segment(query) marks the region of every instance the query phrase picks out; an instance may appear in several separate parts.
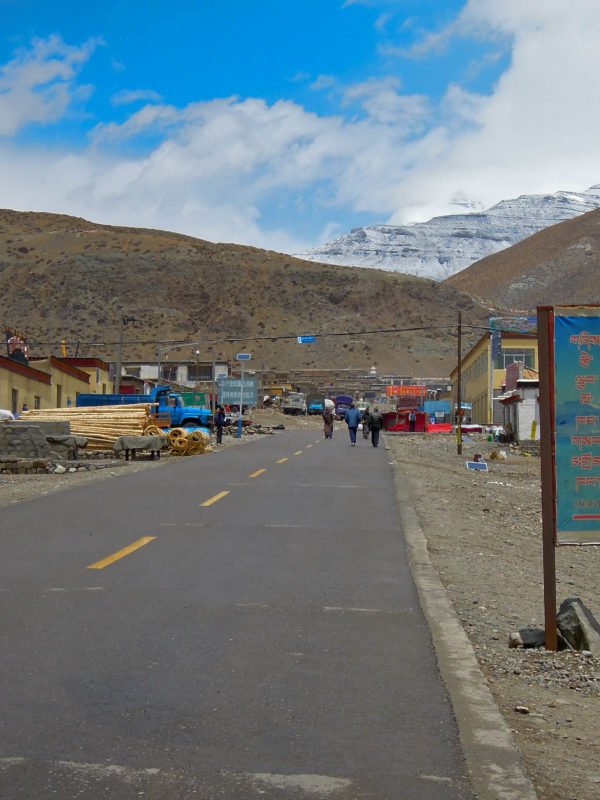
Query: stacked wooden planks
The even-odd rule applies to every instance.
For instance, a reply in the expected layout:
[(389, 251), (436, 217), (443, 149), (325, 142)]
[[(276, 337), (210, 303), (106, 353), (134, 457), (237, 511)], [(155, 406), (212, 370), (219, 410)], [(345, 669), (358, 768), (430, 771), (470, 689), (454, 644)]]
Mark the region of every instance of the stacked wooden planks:
[(22, 413), (21, 419), (33, 422), (40, 421), (69, 421), (71, 434), (88, 438), (88, 449), (95, 450), (111, 449), (117, 438), (122, 435), (143, 435), (151, 422), (155, 404), (139, 403), (140, 404), (105, 406), (74, 407), (32, 410)]

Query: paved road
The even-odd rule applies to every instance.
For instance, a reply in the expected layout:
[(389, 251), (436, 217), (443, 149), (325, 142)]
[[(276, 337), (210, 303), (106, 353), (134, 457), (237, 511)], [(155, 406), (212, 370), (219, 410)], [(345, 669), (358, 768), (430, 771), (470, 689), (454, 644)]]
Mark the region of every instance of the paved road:
[(380, 800), (455, 800), (473, 797), (465, 784), (455, 725), (406, 563), (386, 451), (361, 440), (353, 449), (341, 432), (327, 442), (314, 430), (281, 433), (207, 457), (197, 457), (2, 509), (0, 520), (0, 687), (0, 796), (5, 800), (60, 798), (182, 800), (186, 798)]

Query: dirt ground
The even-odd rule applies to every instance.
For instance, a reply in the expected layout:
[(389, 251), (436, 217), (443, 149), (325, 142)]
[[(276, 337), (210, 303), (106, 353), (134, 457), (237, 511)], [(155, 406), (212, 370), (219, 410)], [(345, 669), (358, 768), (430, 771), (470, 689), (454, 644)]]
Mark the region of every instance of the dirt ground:
[[(563, 652), (556, 654), (541, 650), (508, 649), (509, 633), (526, 626), (544, 627), (542, 562), (540, 458), (511, 455), (509, 450), (486, 442), (483, 436), (463, 443), (463, 455), (458, 457), (455, 439), (439, 435), (389, 435), (385, 438), (409, 484), (430, 554), (465, 629), (500, 710), (512, 730), (527, 771), (541, 800), (598, 800), (600, 793), (600, 660), (578, 653)], [(568, 597), (579, 596), (598, 618), (600, 614), (598, 579), (600, 568), (600, 547), (571, 548), (557, 549), (557, 596), (559, 603)], [(490, 472), (467, 471), (464, 461), (478, 451), (488, 460)], [(507, 451), (507, 460), (489, 460), (493, 448)], [(516, 712), (517, 707), (525, 707), (529, 713)]]
[[(453, 437), (418, 435), (386, 435), (385, 440), (408, 483), (433, 561), (469, 637), (499, 708), (512, 730), (540, 800), (599, 800), (600, 792), (600, 660), (578, 653), (508, 649), (509, 633), (525, 626), (543, 627), (540, 459), (508, 453), (507, 460), (489, 460), (492, 445), (481, 437), (463, 442), (463, 455), (458, 457)], [(0, 506), (20, 502), (40, 495), (141, 470), (167, 467), (175, 459), (163, 457), (160, 461), (119, 462), (114, 467), (97, 471), (46, 475), (0, 475)], [(557, 595), (559, 601), (576, 595), (600, 618), (600, 547), (566, 548), (557, 549)], [(321, 427), (319, 418), (289, 418), (275, 411), (256, 412), (252, 419), (264, 425), (284, 424), (289, 429)], [(464, 461), (476, 452), (482, 453), (491, 467), (488, 473), (467, 471)], [(225, 436), (223, 446), (216, 453), (196, 458), (216, 458), (229, 447), (249, 444), (255, 437), (234, 438)], [(517, 706), (526, 708), (528, 713), (516, 712)]]

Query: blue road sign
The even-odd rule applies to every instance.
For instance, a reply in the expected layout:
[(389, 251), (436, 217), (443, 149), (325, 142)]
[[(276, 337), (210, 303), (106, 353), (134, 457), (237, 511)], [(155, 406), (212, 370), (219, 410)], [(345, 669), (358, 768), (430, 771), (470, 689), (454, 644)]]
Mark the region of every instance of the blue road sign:
[(298, 336), (297, 339), (297, 343), (303, 344), (310, 343), (315, 343), (316, 341), (316, 335), (306, 335), (304, 336)]
[(241, 361), (246, 361), (251, 360), (251, 356), (252, 357), (250, 353), (239, 353), (237, 354), (236, 355), (236, 360)]

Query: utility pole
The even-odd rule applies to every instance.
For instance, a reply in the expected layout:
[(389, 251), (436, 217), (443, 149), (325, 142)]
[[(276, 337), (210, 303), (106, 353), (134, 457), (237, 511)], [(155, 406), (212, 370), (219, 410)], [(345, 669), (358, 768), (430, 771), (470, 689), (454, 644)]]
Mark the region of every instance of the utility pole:
[(216, 410), (216, 391), (215, 368), (216, 370), (215, 361), (215, 352), (213, 347), (212, 358), (212, 380), (211, 403), (211, 410), (214, 417)]
[(122, 361), (122, 354), (124, 334), (124, 329), (128, 324), (132, 324), (136, 328), (140, 327), (140, 322), (135, 317), (129, 316), (122, 316), (121, 320), (119, 340), (115, 374), (114, 389), (115, 395), (120, 392)]
[(457, 454), (462, 456), (462, 351), (462, 312), (458, 311), (458, 318), (457, 341), (457, 361), (458, 365), (457, 376)]

